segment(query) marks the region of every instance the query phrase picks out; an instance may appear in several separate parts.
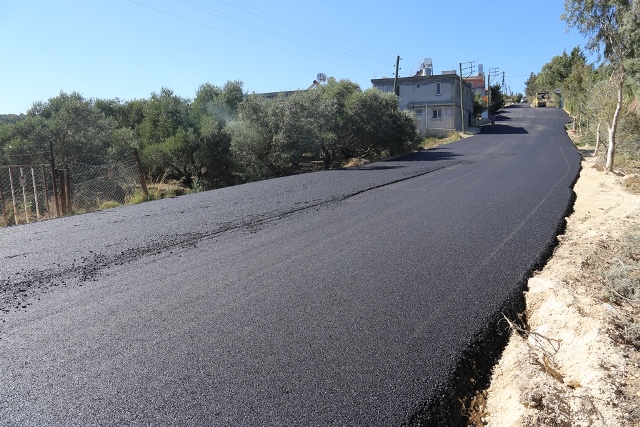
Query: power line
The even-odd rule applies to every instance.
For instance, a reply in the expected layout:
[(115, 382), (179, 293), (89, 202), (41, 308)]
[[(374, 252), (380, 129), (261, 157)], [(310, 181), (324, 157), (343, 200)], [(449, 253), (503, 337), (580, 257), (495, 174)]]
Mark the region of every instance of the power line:
[[(248, 5), (240, 1), (236, 1), (236, 3), (239, 3), (246, 7), (253, 9), (268, 16), (271, 16), (280, 20), (299, 27), (313, 32), (340, 42), (351, 45), (359, 49), (363, 49), (380, 54), (386, 56), (392, 56), (387, 53), (382, 52), (366, 47), (347, 41), (340, 39), (305, 26), (278, 16), (269, 12), (260, 9), (250, 5)], [(217, 0), (221, 3), (223, 3), (259, 17), (270, 21), (276, 23), (278, 23), (267, 18), (262, 17), (246, 9), (241, 8), (226, 1), (222, 0)], [(294, 30), (313, 37), (312, 35), (303, 32), (290, 27), (286, 27)], [(192, 3), (196, 3), (190, 0), (186, 0)]]
[[(248, 40), (252, 42), (257, 43), (299, 55), (329, 63), (369, 72), (373, 70), (382, 71), (378, 68), (370, 68), (366, 69), (353, 65), (346, 64), (307, 54), (283, 47), (279, 46), (249, 37), (222, 29), (175, 14), (134, 0), (129, 1), (149, 9), (172, 17), (178, 19), (213, 30), (217, 31), (240, 38)], [(362, 64), (355, 61), (350, 61), (350, 62), (362, 65)]]
[[(176, 2), (186, 6), (221, 18), (271, 35), (278, 38), (286, 40), (293, 43), (317, 50), (321, 50), (332, 55), (345, 55), (336, 51), (336, 47), (329, 49), (317, 43), (304, 41), (293, 36), (237, 17), (191, 1), (184, 1), (176, 0)], [(371, 59), (382, 64), (386, 64), (386, 61), (364, 55), (338, 46), (338, 49), (346, 50), (348, 55), (352, 56), (361, 56), (363, 60)], [(368, 65), (361, 62), (350, 60), (361, 65)], [(301, 33), (312, 37), (314, 36), (306, 33)], [(294, 31), (299, 31), (287, 26)], [(195, 6), (186, 3), (193, 3)]]

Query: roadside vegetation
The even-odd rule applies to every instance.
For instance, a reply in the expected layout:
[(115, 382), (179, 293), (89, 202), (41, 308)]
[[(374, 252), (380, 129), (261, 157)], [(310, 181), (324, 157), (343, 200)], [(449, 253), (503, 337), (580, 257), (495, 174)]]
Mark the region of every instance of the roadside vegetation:
[[(272, 98), (243, 92), (241, 81), (230, 81), (220, 87), (207, 83), (200, 86), (192, 99), (183, 99), (165, 87), (147, 99), (124, 101), (117, 99), (89, 99), (77, 93), (62, 93), (46, 101), (37, 101), (25, 114), (0, 116), (0, 165), (49, 164), (53, 157), (55, 164), (63, 167), (75, 164), (93, 165), (108, 164), (130, 154), (132, 149), (138, 150), (147, 181), (160, 187), (177, 183), (186, 191), (200, 191), (269, 178), (304, 172), (311, 169), (340, 167), (353, 158), (379, 157), (399, 154), (416, 149), (421, 141), (410, 114), (399, 110), (395, 96), (372, 89), (362, 90), (354, 82), (331, 80), (325, 85)], [(156, 195), (162, 197), (164, 191), (158, 191)]]
[[(622, 177), (621, 182), (624, 188), (631, 193), (640, 194), (640, 56), (640, 22), (638, 18), (640, 7), (637, 3), (621, 0), (572, 1), (566, 0), (563, 18), (569, 26), (577, 29), (587, 37), (586, 47), (604, 61), (598, 66), (586, 63), (586, 57), (579, 47), (552, 58), (537, 75), (532, 74), (527, 83), (527, 95), (555, 88), (551, 93), (558, 105), (562, 105), (571, 115), (569, 134), (585, 155), (594, 156), (598, 170), (613, 172)], [(592, 268), (585, 268), (591, 283), (602, 291), (601, 299), (612, 304), (625, 315), (617, 325), (620, 341), (640, 351), (640, 229), (630, 229), (614, 247), (605, 247), (600, 253), (601, 257), (588, 263)]]
[[(576, 29), (585, 36), (587, 49), (597, 55), (600, 64), (589, 64), (583, 51), (577, 46), (569, 54), (565, 52), (552, 58), (537, 75), (533, 73), (526, 82), (526, 95), (531, 99), (539, 92), (546, 92), (555, 105), (564, 107), (572, 117), (571, 132), (577, 134), (579, 144), (595, 145), (594, 155), (601, 157), (603, 168), (608, 171), (621, 170), (625, 173), (637, 173), (640, 169), (640, 55), (640, 21), (637, 17), (640, 12), (639, 4), (625, 0), (603, 0), (587, 1), (565, 0), (565, 12), (562, 17), (570, 27)], [(637, 181), (631, 181), (629, 187), (633, 189), (638, 187)]]

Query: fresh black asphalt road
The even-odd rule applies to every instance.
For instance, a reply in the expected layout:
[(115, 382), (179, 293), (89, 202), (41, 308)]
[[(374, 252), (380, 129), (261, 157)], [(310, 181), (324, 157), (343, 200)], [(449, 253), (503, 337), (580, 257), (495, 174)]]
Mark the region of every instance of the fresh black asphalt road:
[(457, 398), (486, 373), (506, 338), (501, 312), (513, 315), (521, 309), (526, 277), (548, 257), (573, 203), (572, 187), (579, 173), (580, 157), (563, 130), (568, 117), (562, 110), (513, 106), (502, 111), (496, 126), (468, 139), (401, 158), (354, 168), (293, 176), (0, 230), (0, 426), (116, 426), (129, 425), (222, 426), (375, 426), (462, 424), (456, 413)]

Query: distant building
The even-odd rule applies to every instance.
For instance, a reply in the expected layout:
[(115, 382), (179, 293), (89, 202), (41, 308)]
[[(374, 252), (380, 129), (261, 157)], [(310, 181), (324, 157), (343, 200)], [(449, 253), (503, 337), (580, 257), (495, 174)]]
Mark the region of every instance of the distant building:
[(477, 95), (484, 96), (485, 92), (485, 84), (486, 84), (484, 75), (479, 75), (475, 76), (466, 77), (462, 80), (470, 84), (473, 95)]
[[(302, 89), (298, 89), (298, 90), (262, 93), (257, 93), (256, 95), (269, 99), (277, 98), (279, 96), (289, 97), (290, 96), (297, 92), (305, 91)], [(317, 77), (324, 76), (324, 80), (318, 81), (320, 80), (313, 80), (312, 84), (305, 90), (313, 89), (320, 86), (322, 81), (326, 80), (326, 76), (320, 72)]]
[[(430, 134), (446, 134), (452, 131), (462, 131), (462, 115), (460, 111), (464, 110), (465, 129), (475, 124), (473, 114), (473, 96), (471, 84), (462, 81), (463, 105), (461, 110), (460, 86), (461, 78), (453, 71), (440, 75), (431, 75), (430, 68), (414, 76), (397, 78), (399, 102), (399, 109), (413, 112), (416, 117), (418, 131)], [(374, 87), (384, 92), (393, 93), (394, 89), (394, 78), (383, 78), (370, 80)]]

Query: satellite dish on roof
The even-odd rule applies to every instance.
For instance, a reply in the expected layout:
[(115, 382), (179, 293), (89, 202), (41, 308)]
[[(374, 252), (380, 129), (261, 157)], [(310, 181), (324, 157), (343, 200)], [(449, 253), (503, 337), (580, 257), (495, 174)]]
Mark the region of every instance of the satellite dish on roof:
[(316, 80), (322, 83), (326, 82), (327, 78), (326, 74), (324, 73), (318, 73), (317, 76)]

